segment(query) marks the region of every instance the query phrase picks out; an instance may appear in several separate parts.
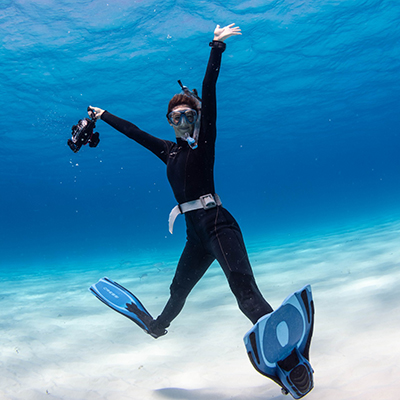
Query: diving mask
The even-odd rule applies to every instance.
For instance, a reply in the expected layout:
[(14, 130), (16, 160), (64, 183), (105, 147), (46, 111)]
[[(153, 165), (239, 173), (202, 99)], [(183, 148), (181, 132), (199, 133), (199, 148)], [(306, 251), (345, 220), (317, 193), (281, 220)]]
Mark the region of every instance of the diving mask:
[(187, 110), (177, 111), (171, 111), (168, 115), (168, 120), (175, 126), (176, 126), (180, 125), (183, 119), (184, 118), (189, 125), (191, 125), (195, 124), (198, 118), (198, 115), (196, 110), (190, 109), (185, 109)]

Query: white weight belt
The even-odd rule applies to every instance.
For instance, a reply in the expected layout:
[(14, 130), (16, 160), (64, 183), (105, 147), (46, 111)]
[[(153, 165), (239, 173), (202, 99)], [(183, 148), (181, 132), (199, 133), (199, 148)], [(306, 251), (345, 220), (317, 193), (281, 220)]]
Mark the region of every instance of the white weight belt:
[(208, 195), (201, 196), (199, 199), (191, 201), (175, 206), (172, 210), (169, 215), (169, 230), (172, 235), (173, 231), (173, 227), (176, 219), (179, 214), (183, 214), (190, 211), (201, 209), (205, 209), (205, 210), (213, 208), (222, 204), (220, 199), (218, 195), (206, 194)]

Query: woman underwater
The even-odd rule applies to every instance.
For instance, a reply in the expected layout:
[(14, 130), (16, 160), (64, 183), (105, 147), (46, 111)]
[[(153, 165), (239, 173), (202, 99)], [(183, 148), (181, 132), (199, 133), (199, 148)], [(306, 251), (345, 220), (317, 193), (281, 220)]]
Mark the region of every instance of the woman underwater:
[(174, 219), (182, 212), (185, 216), (187, 228), (187, 242), (178, 264), (170, 289), (170, 297), (162, 313), (154, 320), (139, 310), (133, 303), (130, 308), (144, 324), (147, 332), (156, 338), (167, 333), (166, 329), (183, 308), (188, 295), (216, 258), (224, 272), (241, 311), (255, 324), (261, 317), (273, 311), (261, 294), (256, 284), (238, 223), (222, 205), (214, 187), (214, 169), (216, 130), (216, 84), (220, 68), (222, 54), (226, 47), (225, 40), (232, 36), (241, 35), (241, 29), (231, 24), (222, 28), (218, 24), (215, 30), (213, 40), (210, 44), (211, 52), (202, 86), (202, 100), (183, 86), (183, 94), (176, 94), (169, 102), (167, 115), (168, 121), (175, 132), (176, 142), (159, 139), (143, 131), (133, 124), (97, 107), (88, 107), (89, 117), (100, 119), (151, 151), (167, 165), (167, 176), (178, 204), (170, 214), (170, 226), (171, 234)]
[(175, 132), (176, 142), (159, 139), (142, 131), (135, 125), (97, 107), (88, 107), (89, 117), (101, 119), (151, 151), (166, 164), (168, 178), (178, 204), (171, 212), (169, 222), (171, 234), (176, 215), (184, 214), (187, 228), (187, 241), (176, 270), (170, 289), (170, 297), (162, 313), (155, 320), (135, 296), (117, 283), (105, 277), (91, 287), (92, 292), (107, 305), (134, 321), (149, 334), (155, 338), (167, 334), (166, 329), (183, 308), (188, 295), (216, 258), (224, 272), (241, 311), (255, 324), (243, 339), (252, 365), (261, 373), (280, 385), (284, 394), (290, 393), (296, 400), (304, 396), (313, 388), (313, 370), (309, 362), (309, 352), (314, 322), (314, 305), (309, 285), (287, 297), (276, 311), (265, 301), (256, 284), (238, 223), (222, 205), (214, 187), (214, 167), (216, 132), (216, 84), (219, 73), (222, 55), (226, 46), (224, 42), (229, 37), (241, 34), (240, 28), (230, 24), (222, 29), (218, 24), (214, 32), (214, 40), (210, 43), (211, 52), (202, 87), (202, 100), (182, 85), (183, 93), (173, 96), (168, 105), (167, 119)]

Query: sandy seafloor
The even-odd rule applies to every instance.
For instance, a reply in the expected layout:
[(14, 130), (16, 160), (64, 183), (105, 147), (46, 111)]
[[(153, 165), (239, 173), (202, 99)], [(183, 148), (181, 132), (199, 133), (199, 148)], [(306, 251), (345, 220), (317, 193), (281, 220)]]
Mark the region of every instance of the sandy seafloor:
[[(248, 360), (242, 338), (251, 325), (238, 309), (219, 266), (215, 263), (191, 295), (181, 315), (175, 320), (166, 336), (155, 340), (144, 333), (132, 323), (99, 302), (86, 288), (103, 275), (108, 275), (133, 291), (145, 304), (149, 311), (157, 315), (164, 305), (175, 265), (172, 260), (135, 263), (131, 261), (107, 262), (58, 274), (53, 270), (36, 275), (7, 274), (3, 279), (1, 317), (0, 398), (6, 400), (77, 399), (94, 400), (98, 399), (115, 400), (142, 399), (234, 400), (285, 399), (278, 386), (255, 371)], [(399, 340), (400, 316), (400, 249), (399, 245), (400, 222), (391, 222), (372, 227), (334, 233), (272, 247), (262, 243), (248, 248), (260, 288), (275, 309), (287, 295), (308, 283), (312, 285), (316, 309), (316, 324), (311, 350), (311, 361), (315, 371), (315, 388), (306, 398), (327, 400), (352, 399), (377, 399), (394, 400), (400, 397), (400, 345)]]

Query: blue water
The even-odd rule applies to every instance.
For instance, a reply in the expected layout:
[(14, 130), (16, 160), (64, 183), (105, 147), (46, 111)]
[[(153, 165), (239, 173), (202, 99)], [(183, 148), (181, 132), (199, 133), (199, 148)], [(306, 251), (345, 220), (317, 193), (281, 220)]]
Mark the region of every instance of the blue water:
[(217, 190), (226, 206), (239, 221), (248, 244), (285, 242), (333, 231), (398, 219), (400, 215), (399, 99), (400, 85), (400, 3), (391, 0), (313, 1), (191, 1), (51, 1), (3, 0), (0, 5), (1, 68), (0, 191), (0, 266), (6, 271), (15, 268), (37, 269), (67, 264), (84, 266), (88, 260), (123, 259), (127, 257), (152, 257), (161, 261), (166, 253), (177, 259), (184, 242), (184, 222), (178, 219), (174, 236), (168, 234), (167, 216), (175, 201), (166, 179), (164, 166), (158, 159), (102, 122), (96, 126), (102, 140), (96, 149), (84, 148), (75, 155), (66, 145), (71, 126), (85, 116), (88, 104), (106, 109), (137, 124), (144, 130), (163, 138), (172, 139), (174, 135), (165, 118), (167, 101), (178, 91), (177, 78), (191, 87), (200, 88), (209, 52), (208, 46), (215, 25), (234, 22), (242, 28), (243, 36), (228, 39), (218, 84), (218, 134), (216, 172)]

